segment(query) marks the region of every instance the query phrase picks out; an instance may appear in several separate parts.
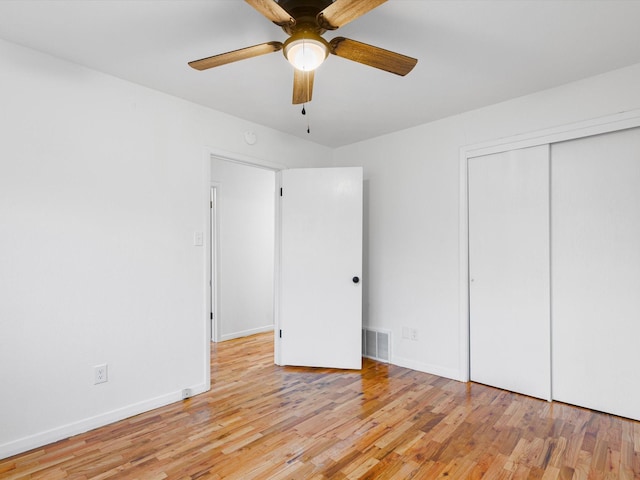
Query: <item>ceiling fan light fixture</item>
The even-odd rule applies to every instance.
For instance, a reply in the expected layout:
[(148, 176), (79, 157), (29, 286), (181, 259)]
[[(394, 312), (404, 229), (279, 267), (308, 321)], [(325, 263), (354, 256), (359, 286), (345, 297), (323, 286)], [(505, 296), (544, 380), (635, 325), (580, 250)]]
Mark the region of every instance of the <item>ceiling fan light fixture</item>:
[(318, 35), (303, 34), (291, 36), (284, 44), (283, 52), (288, 61), (297, 69), (303, 71), (313, 71), (322, 64), (328, 55), (329, 51), (329, 45), (323, 38)]

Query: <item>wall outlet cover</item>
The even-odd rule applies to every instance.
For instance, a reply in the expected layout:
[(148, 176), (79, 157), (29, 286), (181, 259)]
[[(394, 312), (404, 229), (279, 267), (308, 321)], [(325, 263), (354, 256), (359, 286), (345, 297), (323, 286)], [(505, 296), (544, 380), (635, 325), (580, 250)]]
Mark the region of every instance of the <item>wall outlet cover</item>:
[(94, 366), (94, 384), (106, 383), (108, 380), (108, 364), (101, 364)]

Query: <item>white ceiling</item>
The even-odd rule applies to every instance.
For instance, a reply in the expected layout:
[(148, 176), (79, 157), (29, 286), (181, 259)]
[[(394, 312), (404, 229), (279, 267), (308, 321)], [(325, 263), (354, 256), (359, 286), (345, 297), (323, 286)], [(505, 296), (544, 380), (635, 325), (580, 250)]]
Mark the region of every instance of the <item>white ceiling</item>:
[[(307, 107), (308, 116), (302, 117), (299, 106), (292, 106), (292, 68), (279, 52), (200, 72), (187, 67), (188, 61), (272, 40), (285, 41), (286, 34), (241, 0), (1, 0), (0, 5), (0, 37), (13, 42), (239, 117), (334, 148), (552, 87), (640, 62), (640, 0), (391, 0), (335, 32), (326, 32), (325, 39), (340, 35), (418, 58), (420, 62), (408, 76), (401, 77), (332, 56), (317, 70), (313, 100)], [(312, 133), (306, 133), (308, 119)]]

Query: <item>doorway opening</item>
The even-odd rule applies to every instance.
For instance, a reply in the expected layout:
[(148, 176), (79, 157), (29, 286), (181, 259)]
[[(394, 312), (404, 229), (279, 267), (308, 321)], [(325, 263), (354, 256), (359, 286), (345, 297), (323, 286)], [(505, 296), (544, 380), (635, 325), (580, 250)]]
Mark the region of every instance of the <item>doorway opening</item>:
[(275, 210), (276, 168), (248, 163), (212, 155), (210, 161), (211, 165), (210, 206), (210, 255), (211, 341), (218, 342), (274, 330), (274, 278)]

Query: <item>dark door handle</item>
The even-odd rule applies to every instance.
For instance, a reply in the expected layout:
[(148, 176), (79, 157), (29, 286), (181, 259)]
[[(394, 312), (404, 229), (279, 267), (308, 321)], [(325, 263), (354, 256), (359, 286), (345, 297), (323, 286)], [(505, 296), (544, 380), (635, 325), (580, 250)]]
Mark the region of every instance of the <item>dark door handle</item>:
[(360, 277), (354, 276), (352, 280), (355, 284), (359, 283), (360, 279), (358, 278)]

